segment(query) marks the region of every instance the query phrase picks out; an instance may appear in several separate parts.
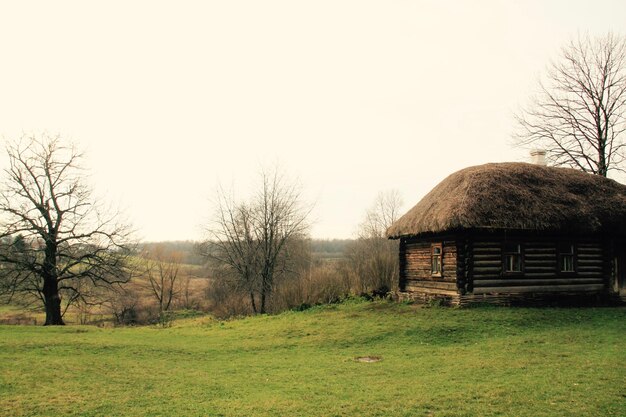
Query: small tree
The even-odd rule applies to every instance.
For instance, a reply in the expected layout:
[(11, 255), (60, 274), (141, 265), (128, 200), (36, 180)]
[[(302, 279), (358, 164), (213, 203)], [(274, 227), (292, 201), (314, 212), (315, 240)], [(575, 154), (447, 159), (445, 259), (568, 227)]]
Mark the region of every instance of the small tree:
[(126, 262), (129, 255), (129, 228), (118, 223), (115, 216), (106, 216), (92, 197), (90, 188), (83, 182), (84, 174), (81, 164), (82, 156), (74, 147), (64, 145), (58, 137), (24, 137), (19, 142), (7, 145), (9, 167), (4, 170), (6, 178), (0, 198), (0, 282), (2, 293), (10, 299), (17, 294), (27, 294), (41, 301), (46, 311), (46, 325), (64, 325), (62, 315), (73, 302), (89, 297), (86, 289), (126, 282), (131, 276)]
[(293, 251), (288, 250), (292, 241), (304, 238), (308, 228), (307, 218), (310, 210), (303, 207), (298, 186), (288, 183), (276, 169), (271, 173), (263, 171), (261, 175), (261, 182), (258, 192), (247, 202), (239, 202), (220, 189), (217, 194), (214, 222), (208, 229), (209, 239), (206, 244), (207, 254), (220, 268), (221, 276), (229, 276), (240, 290), (248, 294), (253, 312), (263, 313), (267, 312), (267, 300), (272, 292), (276, 278), (287, 271), (295, 259)]
[(145, 271), (145, 276), (147, 280), (147, 285), (152, 295), (157, 301), (159, 309), (159, 316), (162, 321), (165, 313), (169, 310), (174, 299), (182, 291), (178, 282), (182, 254), (172, 251), (167, 251), (163, 245), (157, 245), (151, 250), (144, 253)]
[(586, 36), (577, 38), (564, 47), (559, 60), (551, 64), (544, 81), (539, 84), (540, 93), (529, 106), (517, 115), (519, 130), (516, 134), (518, 145), (542, 148), (548, 151), (548, 157), (554, 165), (571, 167), (606, 177), (610, 170), (623, 170), (621, 166), (625, 158), (624, 149), (626, 145), (624, 135), (626, 128), (626, 38), (610, 34), (596, 39)]

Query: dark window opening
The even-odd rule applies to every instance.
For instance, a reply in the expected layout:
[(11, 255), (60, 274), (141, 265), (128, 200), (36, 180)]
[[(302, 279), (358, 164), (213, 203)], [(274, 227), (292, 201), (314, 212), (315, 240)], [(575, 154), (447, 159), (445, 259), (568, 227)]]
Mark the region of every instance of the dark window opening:
[(560, 272), (571, 273), (575, 272), (575, 248), (573, 244), (569, 243), (565, 244), (561, 244), (559, 247), (559, 254), (558, 259)]
[(505, 273), (521, 273), (523, 265), (522, 257), (521, 244), (506, 244), (504, 248), (503, 264), (503, 269)]

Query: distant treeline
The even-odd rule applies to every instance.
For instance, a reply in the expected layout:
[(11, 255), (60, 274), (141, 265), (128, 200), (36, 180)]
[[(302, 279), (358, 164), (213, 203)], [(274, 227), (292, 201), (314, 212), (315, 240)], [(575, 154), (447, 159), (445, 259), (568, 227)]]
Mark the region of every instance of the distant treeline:
[[(181, 256), (181, 262), (185, 264), (198, 265), (204, 265), (208, 259), (202, 254), (198, 242), (189, 240), (179, 240), (175, 241), (143, 242), (138, 246), (141, 251), (160, 245), (169, 252), (178, 252)], [(346, 250), (356, 241), (353, 239), (310, 239), (310, 248), (312, 255), (316, 258), (343, 258), (346, 254)]]
[(198, 242), (187, 240), (182, 240), (180, 241), (170, 241), (148, 242), (143, 242), (139, 244), (139, 248), (141, 251), (148, 250), (157, 246), (161, 246), (166, 252), (179, 252), (181, 263), (195, 265), (204, 265), (206, 261), (206, 257), (201, 252), (198, 246)]
[(312, 254), (317, 257), (323, 258), (327, 257), (336, 258), (344, 257), (347, 249), (350, 245), (354, 243), (355, 239), (311, 239), (310, 242)]

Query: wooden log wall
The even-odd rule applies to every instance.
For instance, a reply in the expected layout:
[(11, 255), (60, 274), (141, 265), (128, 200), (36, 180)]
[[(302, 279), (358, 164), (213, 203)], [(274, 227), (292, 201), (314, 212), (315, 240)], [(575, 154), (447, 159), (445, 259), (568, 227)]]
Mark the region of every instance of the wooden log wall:
[[(455, 240), (445, 239), (437, 240), (433, 238), (428, 240), (403, 240), (400, 246), (401, 290), (408, 292), (416, 292), (449, 295), (457, 295), (456, 279), (457, 275), (457, 246)], [(442, 248), (443, 252), (442, 259), (442, 277), (433, 277), (431, 271), (431, 243), (442, 243)]]
[(406, 291), (406, 282), (407, 284), (406, 275), (406, 258), (405, 254), (406, 248), (406, 239), (401, 237), (399, 245), (399, 288), (400, 292)]
[(587, 240), (573, 241), (577, 249), (576, 260), (577, 264), (576, 273), (561, 273), (558, 269), (558, 240), (528, 239), (508, 240), (512, 242), (521, 242), (523, 249), (523, 274), (508, 274), (503, 272), (502, 239), (492, 238), (476, 239), (473, 244), (473, 281), (473, 294), (504, 293), (563, 292), (601, 292), (605, 287), (607, 265), (606, 258), (603, 254), (603, 246), (600, 240)]
[(456, 244), (457, 260), (456, 265), (457, 269), (456, 274), (456, 285), (459, 293), (464, 294), (466, 291), (467, 282), (466, 278), (467, 276), (466, 272), (467, 248), (466, 246), (467, 242), (464, 238), (459, 238), (456, 240)]

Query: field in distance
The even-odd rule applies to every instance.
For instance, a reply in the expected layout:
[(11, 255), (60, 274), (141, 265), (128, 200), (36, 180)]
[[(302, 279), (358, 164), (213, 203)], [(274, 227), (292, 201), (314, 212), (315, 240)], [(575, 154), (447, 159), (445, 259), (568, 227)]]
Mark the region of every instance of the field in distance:
[[(626, 309), (622, 307), (604, 308), (426, 308), (380, 301), (374, 302), (350, 300), (345, 303), (268, 316), (219, 321), (208, 316), (177, 320), (169, 329), (153, 326), (129, 328), (0, 326), (0, 415), (23, 416), (290, 416), (623, 416), (626, 409)], [(364, 356), (379, 360), (357, 361)]]

